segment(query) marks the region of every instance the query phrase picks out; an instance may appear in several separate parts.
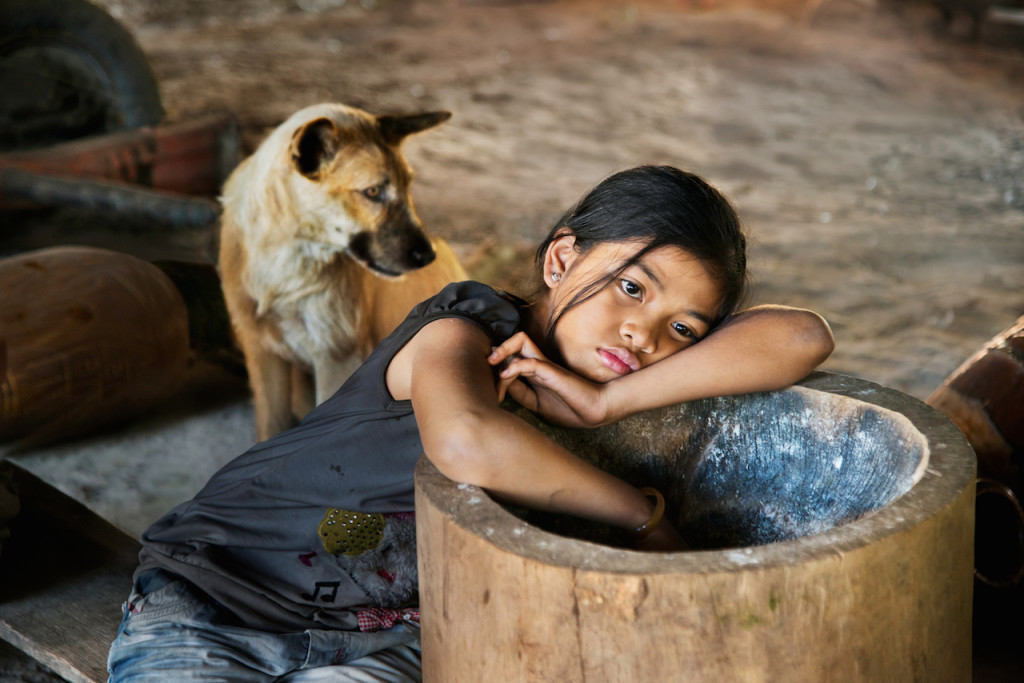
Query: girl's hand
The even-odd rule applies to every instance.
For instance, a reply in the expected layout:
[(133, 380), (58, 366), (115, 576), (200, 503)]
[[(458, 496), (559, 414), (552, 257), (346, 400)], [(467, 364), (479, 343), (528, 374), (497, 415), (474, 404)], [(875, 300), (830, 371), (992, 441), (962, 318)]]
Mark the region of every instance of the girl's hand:
[(588, 381), (547, 359), (525, 332), (519, 332), (494, 349), (488, 358), (490, 365), (501, 367), (498, 386), (499, 402), (507, 394), (528, 409), (557, 425), (576, 428), (596, 427), (612, 421), (603, 385)]

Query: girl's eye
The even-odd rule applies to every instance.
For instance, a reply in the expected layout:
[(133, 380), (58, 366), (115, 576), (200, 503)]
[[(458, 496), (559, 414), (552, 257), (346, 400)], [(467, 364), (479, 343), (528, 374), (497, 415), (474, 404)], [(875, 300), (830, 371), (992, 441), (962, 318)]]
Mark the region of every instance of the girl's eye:
[(635, 283), (626, 279), (622, 279), (620, 282), (620, 286), (623, 292), (632, 298), (639, 298), (642, 293), (642, 289)]
[(684, 339), (691, 339), (695, 341), (698, 339), (692, 330), (684, 324), (676, 322), (671, 324), (673, 331)]

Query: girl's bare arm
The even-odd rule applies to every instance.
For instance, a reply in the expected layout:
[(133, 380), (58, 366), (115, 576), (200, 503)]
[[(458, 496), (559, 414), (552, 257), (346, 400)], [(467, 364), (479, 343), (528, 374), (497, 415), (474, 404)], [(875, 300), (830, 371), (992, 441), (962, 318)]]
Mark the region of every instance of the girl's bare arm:
[[(592, 383), (548, 361), (524, 335), (517, 335), (498, 348), (489, 358), (492, 364), (507, 363), (502, 375), (502, 388), (528, 408), (559, 424), (578, 427), (596, 426), (610, 423), (640, 411), (703, 398), (784, 388), (803, 378), (828, 357), (835, 345), (829, 326), (819, 315), (807, 310), (778, 306), (760, 306), (735, 315), (701, 341), (650, 366), (603, 384)], [(524, 378), (529, 383), (514, 382), (518, 378)]]
[(608, 383), (606, 390), (610, 422), (637, 411), (703, 398), (779, 389), (789, 386), (809, 374), (829, 356), (835, 345), (828, 323), (815, 313), (800, 309), (775, 306), (762, 306), (742, 312), (729, 319), (703, 340), (651, 366)]
[[(486, 360), (491, 348), (486, 335), (473, 324), (453, 317), (428, 324), (401, 350), (388, 368), (388, 385), (396, 399), (411, 398), (425, 453), (441, 472), (455, 481), (477, 485), (503, 499), (533, 508), (568, 513), (627, 529), (636, 529), (648, 519), (653, 506), (637, 489), (580, 459), (519, 418), (500, 408), (493, 370)], [(665, 548), (676, 547), (676, 533), (669, 526), (651, 542), (663, 542)]]

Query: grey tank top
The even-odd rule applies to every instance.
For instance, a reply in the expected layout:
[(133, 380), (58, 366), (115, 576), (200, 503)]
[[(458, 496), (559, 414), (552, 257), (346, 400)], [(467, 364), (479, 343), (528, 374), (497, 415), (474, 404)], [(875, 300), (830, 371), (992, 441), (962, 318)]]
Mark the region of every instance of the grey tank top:
[(453, 283), (417, 307), (333, 396), (317, 407), (298, 426), (258, 444), (222, 468), (193, 499), (174, 508), (143, 532), (138, 574), (157, 567), (183, 577), (235, 614), (245, 626), (273, 632), (288, 632), (316, 628), (358, 629), (358, 609), (370, 606), (397, 608), (416, 603), (416, 578), (413, 471), (422, 449), (411, 402), (391, 399), (384, 376), (392, 358), (424, 325), (442, 318), (459, 317), (479, 325), (496, 345), (519, 330), (522, 301), (477, 282)]

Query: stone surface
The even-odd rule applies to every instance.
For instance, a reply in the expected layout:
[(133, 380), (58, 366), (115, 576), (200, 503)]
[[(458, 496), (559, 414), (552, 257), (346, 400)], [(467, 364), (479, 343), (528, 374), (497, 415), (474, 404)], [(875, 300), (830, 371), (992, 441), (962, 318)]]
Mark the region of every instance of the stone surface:
[[(819, 533), (858, 518), (889, 503), (908, 491), (922, 475), (928, 461), (927, 439), (901, 413), (848, 397), (800, 387), (787, 391), (711, 399), (645, 413), (599, 430), (573, 432), (548, 428), (527, 413), (519, 413), (588, 460), (638, 486), (654, 486), (667, 494), (669, 517), (695, 549), (757, 545)], [(567, 520), (548, 522), (536, 514), (532, 519), (541, 524), (573, 527)]]

